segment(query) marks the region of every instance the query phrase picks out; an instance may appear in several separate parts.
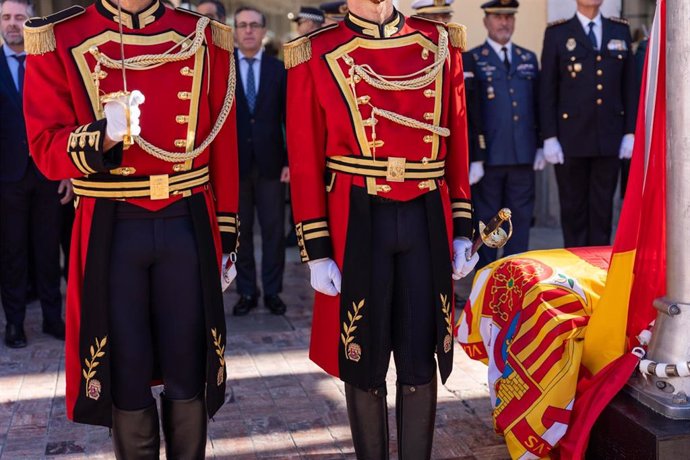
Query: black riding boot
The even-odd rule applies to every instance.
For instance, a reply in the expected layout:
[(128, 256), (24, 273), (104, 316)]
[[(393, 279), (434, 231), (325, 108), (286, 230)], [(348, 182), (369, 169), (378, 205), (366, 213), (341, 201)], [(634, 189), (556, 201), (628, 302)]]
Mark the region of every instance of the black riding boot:
[(162, 408), (162, 422), (166, 448), (166, 458), (170, 460), (203, 460), (205, 456), (205, 449), (207, 434), (207, 416), (203, 392), (189, 400), (171, 400), (166, 398), (164, 394), (161, 394)]
[(112, 431), (112, 438), (115, 455), (118, 460), (158, 460), (160, 444), (158, 411), (155, 403), (147, 408), (135, 411), (124, 411), (113, 406), (112, 411), (113, 424)]
[(432, 445), (435, 423), (437, 396), (437, 379), (435, 373), (432, 381), (424, 385), (397, 385), (396, 404), (396, 413), (398, 448), (398, 455), (400, 460), (427, 460), (431, 458)]
[(346, 383), (345, 388), (348, 416), (356, 455), (358, 460), (385, 460), (389, 459), (388, 441), (389, 437), (385, 386), (380, 388), (364, 391)]

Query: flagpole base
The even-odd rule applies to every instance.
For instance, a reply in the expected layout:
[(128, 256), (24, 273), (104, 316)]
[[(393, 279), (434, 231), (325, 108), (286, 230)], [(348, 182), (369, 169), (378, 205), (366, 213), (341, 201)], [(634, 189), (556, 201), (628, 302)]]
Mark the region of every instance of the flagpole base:
[(591, 460), (624, 458), (629, 459), (651, 459), (672, 460), (687, 458), (690, 451), (690, 422), (673, 420), (665, 417), (652, 410), (635, 399), (625, 391), (620, 392), (603, 412), (592, 429), (586, 459)]
[(623, 390), (636, 400), (653, 411), (666, 417), (673, 420), (690, 420), (690, 402), (687, 396), (682, 393), (673, 393), (673, 387), (663, 380), (651, 376), (646, 379), (637, 372)]

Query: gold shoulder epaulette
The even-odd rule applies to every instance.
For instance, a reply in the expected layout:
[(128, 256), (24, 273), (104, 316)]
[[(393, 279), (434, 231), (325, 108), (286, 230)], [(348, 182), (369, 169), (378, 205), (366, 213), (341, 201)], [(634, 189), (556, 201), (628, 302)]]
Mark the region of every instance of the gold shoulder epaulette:
[(284, 63), (286, 69), (289, 69), (306, 62), (310, 60), (312, 56), (311, 39), (316, 36), (324, 32), (338, 27), (338, 22), (318, 29), (306, 35), (297, 38), (283, 45)]
[[(227, 51), (233, 51), (234, 44), (232, 27), (218, 21), (212, 19), (210, 23), (213, 44)], [(205, 16), (197, 12), (184, 8), (179, 7), (175, 9), (177, 11), (188, 14), (201, 18)]]
[(460, 24), (454, 23), (448, 23), (447, 25), (449, 36), (451, 46), (461, 49), (463, 51), (467, 48), (466, 26)]
[(290, 69), (310, 60), (312, 55), (311, 42), (308, 36), (302, 36), (283, 45), (284, 63), (286, 69)]
[(614, 22), (623, 24), (628, 25), (629, 25), (629, 21), (628, 20), (624, 18), (614, 17), (607, 18)]
[(35, 17), (28, 20), (24, 26), (24, 44), (26, 53), (30, 55), (39, 55), (54, 51), (56, 48), (56, 41), (54, 31), (54, 25), (77, 16), (85, 12), (83, 7), (76, 5), (45, 17)]
[(547, 24), (547, 28), (563, 24), (569, 21), (568, 20), (568, 19), (563, 18), (555, 21), (553, 21)]

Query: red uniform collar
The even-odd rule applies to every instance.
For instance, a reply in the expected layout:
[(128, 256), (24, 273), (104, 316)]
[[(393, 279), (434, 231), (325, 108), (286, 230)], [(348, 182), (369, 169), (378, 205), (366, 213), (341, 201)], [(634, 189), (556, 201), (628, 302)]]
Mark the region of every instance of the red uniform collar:
[(374, 38), (385, 38), (390, 37), (398, 33), (403, 27), (405, 23), (405, 16), (395, 9), (393, 13), (384, 24), (380, 24), (366, 20), (350, 12), (345, 17), (344, 22), (347, 27), (359, 34)]
[[(163, 16), (166, 8), (159, 0), (153, 0), (150, 6), (143, 10), (137, 13), (130, 13), (122, 8), (122, 23), (124, 27), (132, 29), (142, 29), (154, 22)], [(96, 0), (95, 5), (98, 12), (107, 18), (118, 23), (118, 10), (117, 5), (108, 0)]]

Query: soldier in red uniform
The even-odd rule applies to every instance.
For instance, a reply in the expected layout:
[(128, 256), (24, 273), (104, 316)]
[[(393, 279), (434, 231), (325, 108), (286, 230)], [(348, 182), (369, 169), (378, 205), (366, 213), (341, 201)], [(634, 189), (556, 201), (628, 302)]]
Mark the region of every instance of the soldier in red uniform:
[(310, 357), (327, 372), (343, 379), (355, 451), (360, 459), (388, 459), (388, 436), (385, 379), (392, 350), (397, 370), (396, 410), (400, 459), (423, 459), (431, 456), (436, 404), (436, 357), (443, 382), (452, 369), (453, 297), (452, 279), (467, 275), (477, 262), (477, 255), (470, 257), (471, 211), (468, 177), (468, 146), (462, 60), (465, 34), (462, 26), (406, 17), (394, 9), (391, 0), (349, 0), (346, 20), (286, 44), (285, 60), (288, 71), (288, 102), (287, 133), (295, 221), (302, 261), (309, 263), (315, 295)]
[[(112, 427), (115, 456), (128, 459), (159, 458), (159, 418), (149, 385), (156, 380), (164, 384), (161, 416), (168, 458), (200, 459), (204, 457), (207, 421), (224, 402), (226, 373), (224, 355), (226, 335), (220, 278), (220, 263), (236, 250), (238, 186), (234, 104), (234, 67), (231, 28), (184, 10), (167, 9), (159, 0), (122, 0), (122, 11), (108, 0), (99, 0), (86, 9), (76, 6), (47, 17), (31, 19), (26, 25), (27, 68), (25, 109), (30, 150), (38, 167), (51, 179), (71, 178), (78, 201), (73, 235), (67, 302), (66, 367), (68, 417), (77, 422)], [(122, 93), (128, 86), (139, 91)], [(133, 136), (133, 145), (125, 144)]]

